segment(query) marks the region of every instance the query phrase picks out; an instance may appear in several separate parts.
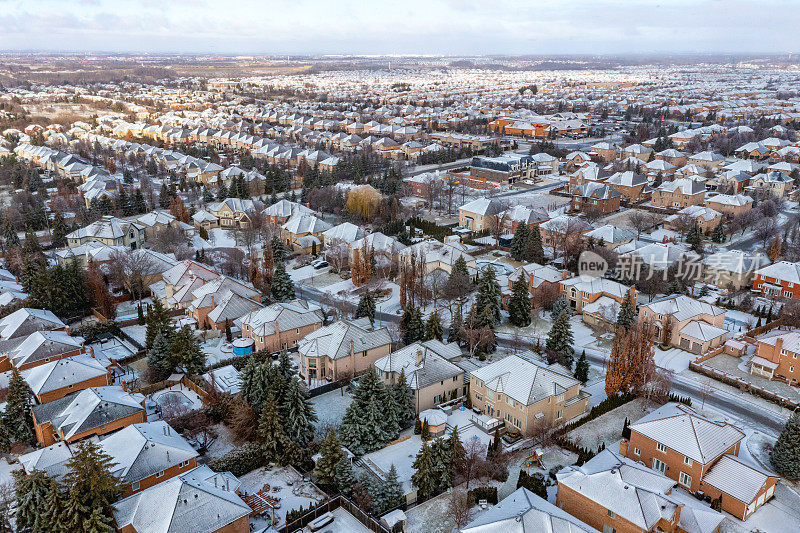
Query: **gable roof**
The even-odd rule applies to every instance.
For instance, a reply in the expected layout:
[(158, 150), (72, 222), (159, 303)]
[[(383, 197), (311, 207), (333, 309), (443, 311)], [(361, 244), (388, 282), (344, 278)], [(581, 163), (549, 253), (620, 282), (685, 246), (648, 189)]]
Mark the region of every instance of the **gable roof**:
[(39, 395), (108, 374), (107, 369), (96, 359), (88, 355), (76, 355), (47, 363), (22, 371), (21, 374), (33, 392)]
[(359, 353), (386, 345), (391, 345), (391, 337), (387, 328), (373, 329), (368, 319), (341, 320), (310, 333), (300, 341), (298, 351), (303, 355), (309, 357), (327, 357), (333, 360), (349, 356), (352, 342), (354, 352)]
[(17, 310), (0, 320), (0, 339), (4, 340), (22, 336), (26, 336), (36, 331), (51, 330), (57, 330), (66, 328), (66, 324), (59, 319), (55, 314), (48, 310), (44, 310), (29, 308), (23, 308)]
[(565, 392), (568, 388), (581, 384), (566, 369), (557, 364), (548, 365), (544, 363), (533, 362), (522, 358), (516, 355), (511, 355), (471, 372), (471, 378), (483, 381), (486, 387), (498, 393), (502, 393), (525, 405), (530, 405), (547, 397)]

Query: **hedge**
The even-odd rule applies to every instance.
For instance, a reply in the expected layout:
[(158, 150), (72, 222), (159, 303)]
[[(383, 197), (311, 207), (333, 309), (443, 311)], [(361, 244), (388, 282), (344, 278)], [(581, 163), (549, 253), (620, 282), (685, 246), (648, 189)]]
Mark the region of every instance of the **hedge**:
[(214, 471), (229, 471), (236, 476), (241, 476), (263, 466), (267, 463), (261, 444), (249, 442), (242, 445), (231, 450), (224, 455), (210, 462), (209, 465)]
[(468, 496), (473, 501), (477, 502), (481, 500), (485, 500), (492, 505), (496, 505), (498, 502), (498, 494), (497, 487), (490, 487), (477, 487), (473, 489), (468, 492)]

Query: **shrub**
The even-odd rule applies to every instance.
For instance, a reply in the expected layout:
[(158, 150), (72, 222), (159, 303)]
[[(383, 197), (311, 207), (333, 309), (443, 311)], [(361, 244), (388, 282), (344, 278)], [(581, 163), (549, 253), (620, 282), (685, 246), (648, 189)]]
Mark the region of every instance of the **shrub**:
[(547, 500), (547, 486), (545, 478), (541, 473), (537, 472), (530, 474), (523, 470), (521, 470), (517, 484), (517, 488), (523, 487), (537, 495)]
[(476, 502), (481, 500), (485, 500), (492, 505), (496, 505), (498, 502), (498, 496), (497, 487), (477, 487), (474, 489), (470, 490), (468, 494), (471, 499)]
[(241, 476), (265, 465), (266, 461), (265, 454), (260, 444), (250, 442), (242, 445), (231, 450), (221, 457), (211, 462), (209, 466), (215, 471), (229, 471), (236, 476)]

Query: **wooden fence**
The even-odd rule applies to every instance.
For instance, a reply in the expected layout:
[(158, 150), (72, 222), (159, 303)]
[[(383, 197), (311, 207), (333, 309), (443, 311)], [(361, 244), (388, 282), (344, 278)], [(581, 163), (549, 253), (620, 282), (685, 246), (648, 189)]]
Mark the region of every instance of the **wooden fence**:
[(365, 513), (347, 498), (342, 495), (338, 495), (331, 499), (317, 505), (309, 512), (280, 529), (281, 533), (290, 533), (299, 530), (315, 519), (324, 514), (340, 507), (344, 508), (348, 512), (372, 532), (379, 533), (389, 533), (391, 532), (372, 517)]

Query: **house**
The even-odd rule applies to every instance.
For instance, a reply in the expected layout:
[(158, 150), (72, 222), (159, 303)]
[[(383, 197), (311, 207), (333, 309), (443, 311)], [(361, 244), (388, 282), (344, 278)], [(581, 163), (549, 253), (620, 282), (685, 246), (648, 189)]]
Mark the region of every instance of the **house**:
[(114, 504), (114, 518), (118, 533), (165, 533), (191, 531), (210, 533), (250, 533), (249, 519), (252, 509), (237, 495), (238, 481), (231, 473), (215, 473), (206, 466), (201, 466), (127, 497)]
[(798, 364), (798, 354), (800, 354), (800, 333), (794, 332), (771, 332), (763, 337), (757, 339), (757, 346), (755, 354), (750, 362), (750, 373), (772, 379), (781, 379), (795, 386), (800, 379), (800, 364)]
[(313, 215), (314, 211), (303, 205), (283, 198), (265, 209), (262, 213), (266, 221), (275, 225), (280, 226), (287, 222), (293, 215), (300, 214)]
[(650, 158), (653, 151), (652, 149), (648, 147), (641, 144), (634, 144), (627, 147), (623, 148), (621, 153), (623, 159), (632, 158), (636, 158), (643, 162), (647, 162)]
[(655, 341), (662, 344), (680, 348), (695, 354), (700, 354), (724, 344), (727, 339), (727, 330), (724, 329), (725, 309), (682, 295), (671, 295), (641, 306), (638, 319), (640, 325), (649, 325), (654, 328)]
[(322, 233), (323, 240), (323, 244), (328, 247), (338, 242), (341, 243), (351, 243), (363, 238), (366, 234), (363, 228), (350, 222), (345, 222), (327, 230)]
[(45, 403), (62, 398), (68, 394), (92, 387), (99, 387), (111, 385), (111, 374), (98, 360), (89, 355), (78, 355), (56, 360), (22, 371), (21, 375), (32, 391), (38, 403)]
[[(316, 245), (317, 251), (321, 250), (322, 244), (322, 234), (326, 231), (332, 228), (332, 225), (320, 219), (313, 215), (305, 214), (298, 212), (287, 220), (281, 227), (283, 238), (286, 245), (291, 248), (304, 250), (315, 247), (311, 245)], [(311, 241), (310, 245), (307, 241)]]
[(605, 162), (609, 162), (617, 158), (618, 152), (617, 147), (607, 142), (601, 142), (591, 146), (590, 149), (589, 154), (595, 156)]
[(8, 315), (0, 320), (0, 341), (3, 341), (19, 337), (25, 337), (37, 331), (55, 331), (59, 330), (68, 332), (68, 326), (58, 318), (55, 314), (48, 310), (44, 310), (29, 308), (22, 308)]
[(514, 492), (481, 514), (466, 526), (460, 529), (460, 533), (537, 533), (541, 532), (556, 533), (596, 533), (595, 529), (525, 488), (521, 487)]
[(716, 171), (720, 169), (725, 160), (724, 156), (718, 153), (710, 151), (704, 151), (695, 154), (688, 157), (687, 163), (701, 166), (707, 170)]
[(514, 234), (521, 223), (527, 225), (529, 229), (541, 223), (550, 219), (546, 210), (541, 208), (516, 205), (504, 211), (499, 217), (502, 224), (503, 233), (507, 235)]
[(143, 406), (144, 398), (141, 394), (131, 394), (125, 391), (120, 386), (91, 387), (43, 404), (33, 406), (32, 411), (35, 434), (40, 445), (48, 446), (58, 441), (74, 442), (95, 435), (103, 435), (123, 428), (129, 425), (146, 421), (146, 413)]
[(543, 244), (556, 249), (567, 249), (571, 243), (575, 243), (583, 239), (583, 234), (593, 228), (583, 219), (566, 215), (559, 215), (539, 225), (540, 232)]
[(582, 389), (580, 384), (567, 369), (557, 364), (525, 359), (517, 355), (510, 355), (504, 358), (472, 371), (470, 377), (470, 394), (473, 406), (484, 414), (504, 422), (506, 427), (520, 432), (526, 436), (534, 435), (545, 424), (561, 425), (588, 411), (590, 394)]
[(300, 375), (306, 380), (321, 379), (342, 380), (363, 373), (378, 359), (390, 353), (392, 348), (392, 340), (388, 329), (384, 327), (376, 329), (367, 318), (351, 320), (340, 320), (332, 324), (315, 330), (304, 337), (299, 343), (298, 350), (301, 358)]
[(257, 200), (234, 198), (228, 198), (220, 202), (209, 204), (206, 210), (219, 220), (219, 226), (226, 229), (247, 229), (253, 225), (253, 218), (257, 216), (264, 206)]
[(728, 217), (734, 217), (751, 209), (753, 204), (753, 199), (749, 196), (741, 194), (727, 195), (729, 194), (717, 194), (712, 196), (707, 197), (705, 202), (706, 206)]
[(444, 243), (434, 239), (429, 239), (411, 245), (400, 251), (399, 256), (401, 263), (410, 263), (413, 255), (416, 261), (421, 261), (425, 263), (425, 272), (429, 273), (439, 269), (449, 273), (451, 272), (454, 264), (459, 258), (463, 258), (467, 265), (468, 269), (474, 269), (476, 264), (474, 257), (466, 253), (466, 247), (459, 242), (457, 238), (448, 238)]
[(312, 332), (322, 327), (324, 318), (320, 306), (301, 300), (294, 300), (289, 302), (278, 302), (250, 312), (240, 317), (242, 338), (253, 339), (256, 351), (266, 350), (273, 353), (283, 349), (295, 348), (302, 339)]
[(710, 234), (713, 230), (722, 220), (722, 213), (711, 208), (700, 205), (690, 205), (669, 216), (664, 219), (664, 226), (669, 229), (672, 229), (683, 234), (687, 230), (686, 223), (691, 222), (697, 225), (704, 234)]
[(631, 230), (623, 229), (611, 224), (606, 224), (583, 234), (587, 240), (591, 239), (600, 244), (610, 249), (614, 249), (622, 245), (633, 241), (636, 236), (635, 232)]
[(459, 226), (471, 230), (478, 232), (486, 230), (491, 232), (496, 231), (501, 227), (500, 216), (505, 210), (504, 206), (500, 201), (493, 198), (479, 198), (464, 205), (459, 208)]
[(754, 176), (751, 181), (751, 187), (759, 189), (767, 189), (775, 196), (779, 198), (784, 198), (792, 191), (794, 182), (793, 178), (782, 172), (776, 171), (768, 171), (770, 172), (761, 173)]
[[(630, 425), (630, 438), (621, 442), (619, 453), (635, 461), (640, 461), (675, 481), (691, 493), (700, 491), (713, 498), (722, 497), (722, 509), (744, 520), (773, 495), (777, 477), (766, 473), (762, 476), (754, 475), (752, 470), (743, 468), (737, 457), (745, 434), (742, 430), (725, 422), (716, 422), (698, 414), (691, 408), (682, 404), (668, 403)], [(738, 500), (746, 494), (750, 500), (744, 503)]]
[(702, 205), (704, 201), (706, 189), (703, 183), (689, 178), (681, 178), (675, 180), (662, 183), (653, 193), (651, 202), (653, 206), (662, 207), (682, 208), (694, 205)]
[(509, 185), (530, 178), (537, 165), (531, 156), (512, 153), (508, 153), (496, 157), (476, 156), (472, 158), (470, 165), (470, 175), (486, 181), (503, 185)]
[(83, 337), (73, 337), (64, 331), (37, 331), (25, 337), (17, 337), (4, 341), (0, 341), (0, 369), (10, 370), (12, 366), (22, 371), (60, 359), (85, 353), (84, 341)]
[(178, 229), (182, 229), (182, 223), (172, 215), (163, 211), (152, 211), (137, 218), (136, 222), (144, 227), (145, 239), (149, 239), (161, 231), (169, 227)]
[(757, 270), (770, 262), (769, 258), (762, 253), (751, 253), (738, 250), (730, 250), (715, 253), (708, 255), (702, 259), (703, 269), (703, 282), (711, 284), (723, 289), (738, 291), (752, 286)]
[(128, 247), (132, 249), (141, 248), (145, 241), (145, 226), (137, 222), (126, 221), (106, 214), (99, 220), (85, 227), (67, 234), (68, 247), (73, 248), (91, 241), (97, 241), (110, 246)]
[(248, 282), (240, 281), (225, 275), (219, 275), (218, 277), (194, 288), (187, 294), (191, 301), (186, 307), (187, 312), (196, 322), (199, 328), (209, 327), (214, 330), (224, 330), (226, 324), (230, 324), (236, 321), (247, 312), (262, 307), (261, 301), (262, 295)]
[(387, 236), (380, 232), (374, 232), (360, 239), (353, 241), (347, 243), (350, 249), (350, 259), (353, 260), (355, 253), (365, 248), (371, 252), (375, 258), (376, 268), (382, 268), (394, 266), (399, 262), (399, 254), (406, 246), (393, 237)]
[(565, 278), (561, 271), (549, 265), (540, 265), (536, 263), (528, 263), (516, 269), (513, 273), (508, 276), (508, 283), (506, 287), (501, 287), (503, 294), (503, 304), (506, 308), (513, 292), (513, 284), (520, 276), (524, 276), (526, 280), (533, 308), (543, 308), (543, 298), (548, 291), (559, 292), (560, 290), (559, 282)]
[(572, 199), (571, 208), (576, 211), (583, 212), (596, 211), (597, 214), (605, 215), (619, 210), (622, 196), (616, 189), (604, 183), (586, 183), (575, 188), (572, 192)]
[(610, 176), (605, 182), (609, 186), (622, 195), (622, 200), (633, 203), (643, 199), (650, 195), (651, 191), (646, 176), (630, 171), (618, 172)]
[(406, 382), (414, 393), (416, 413), (435, 408), (440, 404), (467, 395), (467, 387), (464, 370), (452, 362), (461, 358), (461, 350), (457, 343), (445, 344), (435, 339), (410, 344), (375, 361), (374, 365), (379, 378), (386, 384), (395, 384), (403, 371)]
[(752, 288), (753, 292), (760, 293), (768, 297), (786, 298), (793, 299), (800, 297), (800, 263), (794, 263), (786, 261), (778, 261), (776, 263), (766, 266), (755, 271)]
[(632, 302), (636, 302), (636, 290), (634, 285), (628, 287), (612, 280), (604, 278), (595, 278), (588, 280), (581, 277), (574, 277), (560, 282), (562, 294), (567, 298), (571, 307), (582, 314), (583, 320), (588, 324), (600, 327), (615, 324), (620, 307), (626, 298), (630, 298)]
[(724, 516), (690, 497), (682, 498), (673, 491), (675, 482), (661, 473), (607, 448), (581, 466), (568, 466), (557, 473), (556, 505), (571, 515), (590, 525), (598, 531), (608, 532), (612, 531), (645, 533), (655, 532), (690, 533), (717, 533)]

